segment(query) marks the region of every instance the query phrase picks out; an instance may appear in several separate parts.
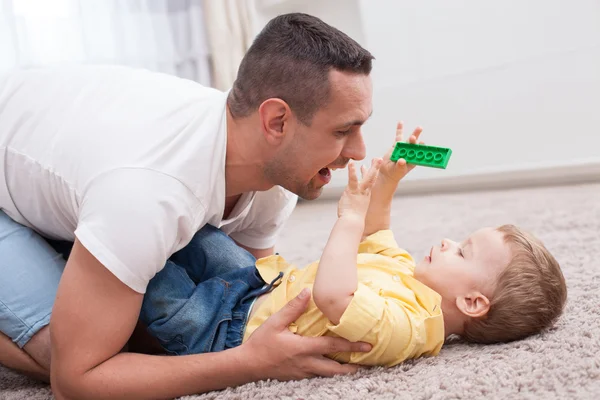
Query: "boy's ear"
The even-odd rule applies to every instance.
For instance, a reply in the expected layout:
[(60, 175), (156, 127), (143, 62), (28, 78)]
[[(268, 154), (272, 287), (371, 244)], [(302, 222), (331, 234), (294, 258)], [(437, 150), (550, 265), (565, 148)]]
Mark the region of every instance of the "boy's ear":
[(287, 103), (281, 99), (275, 98), (271, 98), (264, 101), (260, 106), (258, 110), (263, 134), (268, 143), (274, 145), (280, 144), (285, 136), (290, 125), (291, 109)]
[(484, 316), (488, 313), (490, 306), (490, 301), (486, 296), (479, 292), (473, 292), (463, 296), (457, 297), (456, 301), (456, 305), (459, 310), (465, 315), (469, 317), (476, 318)]

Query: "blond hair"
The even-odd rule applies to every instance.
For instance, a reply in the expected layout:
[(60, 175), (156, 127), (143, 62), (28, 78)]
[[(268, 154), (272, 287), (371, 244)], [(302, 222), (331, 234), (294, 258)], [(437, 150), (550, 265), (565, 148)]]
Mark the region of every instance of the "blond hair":
[(487, 315), (480, 318), (475, 318), (465, 323), (463, 336), (466, 340), (479, 343), (490, 343), (507, 342), (520, 339), (539, 332), (551, 326), (562, 313), (567, 296), (566, 284), (558, 262), (538, 239), (513, 225), (503, 225), (496, 230), (504, 234), (504, 240), (511, 248), (513, 255), (509, 265), (498, 277)]

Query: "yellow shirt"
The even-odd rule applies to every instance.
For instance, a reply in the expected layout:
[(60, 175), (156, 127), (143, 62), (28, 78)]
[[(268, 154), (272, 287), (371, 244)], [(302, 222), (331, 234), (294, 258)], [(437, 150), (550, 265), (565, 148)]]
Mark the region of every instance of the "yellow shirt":
[[(406, 251), (399, 248), (391, 231), (385, 230), (369, 236), (360, 245), (357, 259), (358, 287), (348, 307), (337, 325), (333, 325), (321, 312), (311, 300), (306, 311), (289, 329), (303, 336), (326, 336), (342, 337), (352, 341), (369, 342), (373, 347), (369, 353), (335, 353), (328, 356), (338, 361), (366, 365), (392, 366), (411, 358), (438, 354), (445, 339), (440, 295), (415, 279), (413, 275), (415, 265), (413, 259)], [(270, 283), (280, 272), (284, 272), (281, 282), (258, 308), (247, 324), (244, 341), (268, 318), (307, 287), (312, 288), (317, 273), (318, 261), (300, 270), (288, 263), (281, 257), (276, 255), (258, 260), (256, 265), (263, 279)]]

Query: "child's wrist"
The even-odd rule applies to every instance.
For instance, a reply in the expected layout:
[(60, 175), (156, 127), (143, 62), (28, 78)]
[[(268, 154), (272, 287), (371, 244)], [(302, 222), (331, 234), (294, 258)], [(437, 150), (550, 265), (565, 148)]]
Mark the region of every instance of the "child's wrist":
[(388, 176), (384, 174), (379, 174), (379, 175), (375, 183), (375, 185), (377, 185), (381, 187), (390, 188), (393, 190), (395, 190), (399, 183), (401, 179), (395, 179)]
[(352, 227), (363, 229), (365, 224), (365, 213), (354, 211), (348, 211), (341, 215), (338, 219), (340, 221), (349, 228)]
[(372, 190), (373, 195), (378, 196), (379, 198), (383, 197), (392, 198), (396, 191), (399, 182), (395, 182), (388, 178), (383, 177), (379, 176)]

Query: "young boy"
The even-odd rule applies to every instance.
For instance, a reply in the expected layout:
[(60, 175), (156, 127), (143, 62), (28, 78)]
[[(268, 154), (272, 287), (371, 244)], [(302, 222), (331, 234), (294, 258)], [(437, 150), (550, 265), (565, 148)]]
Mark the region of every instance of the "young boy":
[[(391, 202), (398, 183), (412, 168), (401, 159), (397, 164), (388, 160), (392, 150), (381, 160), (376, 158), (359, 183), (353, 164), (349, 164), (349, 183), (339, 202), (338, 217), (320, 260), (303, 269), (298, 269), (277, 255), (256, 260), (215, 227), (205, 227), (193, 240), (194, 245), (174, 255), (164, 269), (150, 282), (142, 308), (141, 319), (167, 352), (179, 355), (222, 350), (240, 345), (271, 315), (306, 288), (312, 288), (313, 297), (306, 311), (289, 329), (303, 336), (331, 335), (372, 344), (371, 352), (331, 354), (330, 358), (355, 364), (392, 366), (410, 358), (438, 354), (446, 338), (453, 333), (470, 341), (482, 343), (503, 342), (520, 339), (549, 327), (562, 312), (566, 297), (566, 285), (558, 263), (539, 240), (511, 225), (479, 230), (460, 243), (445, 239), (432, 247), (428, 255), (416, 265), (412, 257), (398, 246), (389, 228)], [(418, 128), (408, 141), (416, 143), (421, 132)], [(399, 123), (396, 140), (402, 140), (402, 127)], [(203, 267), (207, 265), (221, 265), (208, 271)]]

